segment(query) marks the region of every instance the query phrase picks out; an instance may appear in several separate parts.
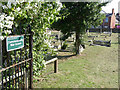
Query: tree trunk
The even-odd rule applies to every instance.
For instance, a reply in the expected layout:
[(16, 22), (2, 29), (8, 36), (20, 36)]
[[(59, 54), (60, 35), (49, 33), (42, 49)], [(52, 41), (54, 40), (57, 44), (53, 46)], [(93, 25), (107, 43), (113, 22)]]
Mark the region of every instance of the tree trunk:
[(80, 54), (80, 32), (77, 32), (76, 30), (76, 43), (75, 41), (76, 45), (75, 43), (76, 47), (76, 55)]

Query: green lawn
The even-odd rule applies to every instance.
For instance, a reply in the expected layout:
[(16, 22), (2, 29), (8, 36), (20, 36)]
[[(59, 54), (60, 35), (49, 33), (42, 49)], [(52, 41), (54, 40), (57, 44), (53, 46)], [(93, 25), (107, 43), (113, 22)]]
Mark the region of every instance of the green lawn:
[[(112, 34), (112, 35), (109, 39), (113, 40), (112, 41), (112, 43), (111, 47), (99, 46), (86, 46), (86, 49), (80, 54), (82, 55), (74, 56), (70, 56), (73, 54), (69, 52), (61, 52), (57, 55), (62, 57), (63, 56), (67, 58), (65, 58), (59, 59), (59, 72), (57, 73), (53, 73), (53, 64), (51, 64), (47, 65), (45, 72), (43, 73), (43, 77), (39, 77), (37, 78), (41, 78), (37, 81), (34, 80), (34, 88), (118, 88), (118, 34), (116, 33), (117, 34)], [(44, 79), (41, 79), (42, 78)]]

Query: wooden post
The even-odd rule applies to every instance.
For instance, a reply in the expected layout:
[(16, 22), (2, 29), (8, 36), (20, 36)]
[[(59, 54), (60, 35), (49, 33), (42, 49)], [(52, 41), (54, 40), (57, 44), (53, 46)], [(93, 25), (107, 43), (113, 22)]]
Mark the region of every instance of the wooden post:
[(60, 36), (60, 32), (59, 30), (58, 38), (58, 42), (60, 46), (60, 48), (58, 45), (58, 49), (61, 49), (61, 45)]
[(58, 71), (58, 60), (55, 60), (54, 63), (54, 73), (57, 73)]
[(2, 1), (0, 4), (0, 13), (2, 13)]
[[(2, 40), (0, 38), (0, 71), (2, 68)], [(1, 85), (2, 83), (2, 86), (0, 85), (0, 90), (4, 87), (2, 87), (3, 86), (2, 73), (0, 73), (0, 83), (2, 81)], [(0, 36), (1, 38), (1, 34)]]
[(110, 30), (110, 37), (112, 34), (112, 27)]
[(25, 85), (25, 89), (29, 88), (28, 87), (27, 75), (27, 70), (25, 69), (24, 73), (25, 73), (24, 77)]
[(29, 88), (32, 89), (33, 87), (33, 57), (32, 53), (33, 43), (33, 31), (32, 33), (31, 28), (29, 24), (29, 34), (30, 32), (29, 41), (29, 58), (31, 58), (30, 63), (30, 75), (29, 80), (30, 78), (30, 83)]
[(89, 30), (87, 30), (87, 36), (89, 36)]
[(102, 34), (102, 27), (100, 30), (100, 34)]

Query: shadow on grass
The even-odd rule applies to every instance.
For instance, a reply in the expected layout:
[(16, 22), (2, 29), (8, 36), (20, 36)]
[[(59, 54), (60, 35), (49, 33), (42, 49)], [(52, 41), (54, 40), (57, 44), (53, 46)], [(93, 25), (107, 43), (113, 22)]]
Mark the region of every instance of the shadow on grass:
[(57, 51), (61, 52), (71, 52), (68, 50), (64, 50), (63, 51), (62, 49)]
[[(63, 55), (65, 56), (58, 55), (57, 58), (60, 59), (65, 59), (69, 58), (73, 56), (75, 56), (75, 54), (71, 54), (73, 55)], [(71, 52), (68, 50), (59, 50), (59, 52)]]
[(71, 55), (67, 55), (63, 56), (57, 56), (58, 59), (65, 59), (69, 58), (73, 56), (75, 56), (75, 54)]
[(54, 74), (54, 71), (52, 71), (42, 74), (45, 76), (49, 75)]

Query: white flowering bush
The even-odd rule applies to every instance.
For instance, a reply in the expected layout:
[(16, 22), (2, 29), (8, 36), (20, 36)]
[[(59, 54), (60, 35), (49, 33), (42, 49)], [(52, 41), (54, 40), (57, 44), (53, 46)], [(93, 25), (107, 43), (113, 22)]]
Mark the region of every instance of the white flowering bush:
[[(33, 41), (34, 42), (33, 45), (33, 69), (34, 75), (40, 75), (40, 73), (39, 72), (45, 67), (44, 62), (45, 55), (49, 52), (50, 54), (50, 51), (52, 56), (54, 54), (52, 48), (51, 50), (50, 38), (52, 37), (48, 37), (47, 33), (46, 32), (46, 28), (50, 28), (50, 25), (55, 21), (59, 19), (61, 17), (58, 17), (59, 12), (62, 6), (62, 4), (58, 2), (43, 2), (40, 0), (39, 0), (36, 2), (31, 2), (34, 0), (27, 0), (30, 2), (24, 2), (24, 0), (19, 0), (21, 1), (15, 0), (10, 0), (7, 2), (3, 2), (2, 5), (2, 10), (5, 14), (6, 16), (10, 16), (15, 18), (12, 18), (13, 22), (9, 22), (8, 24), (8, 21), (4, 27), (11, 28), (13, 25), (18, 31), (15, 33), (20, 34), (19, 28), (22, 28), (22, 32), (23, 34), (28, 27), (28, 25), (30, 25), (33, 32), (34, 32)], [(9, 26), (6, 25), (10, 24), (9, 25)], [(13, 28), (12, 31), (13, 33)]]
[(13, 23), (14, 17), (8, 16), (6, 15), (8, 14), (2, 13), (0, 15), (0, 39), (3, 40), (5, 36), (11, 33), (11, 31)]

